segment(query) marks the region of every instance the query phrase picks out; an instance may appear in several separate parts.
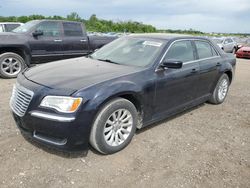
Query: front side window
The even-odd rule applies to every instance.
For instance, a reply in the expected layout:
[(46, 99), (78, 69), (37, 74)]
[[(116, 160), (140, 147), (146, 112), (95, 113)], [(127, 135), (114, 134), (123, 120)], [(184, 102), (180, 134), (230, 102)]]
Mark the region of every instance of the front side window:
[(202, 41), (195, 41), (195, 46), (196, 44), (197, 51), (199, 58), (200, 59), (207, 58), (211, 57), (216, 56), (218, 55), (216, 51), (214, 49), (208, 42)]
[(43, 36), (48, 37), (57, 37), (61, 35), (60, 23), (58, 22), (48, 21), (50, 22), (43, 22), (40, 24), (39, 25), (36, 29), (37, 31), (41, 31), (43, 32)]
[(192, 61), (195, 60), (194, 55), (193, 49), (191, 41), (176, 41), (178, 42), (174, 42), (168, 51), (164, 59), (164, 61), (166, 61), (170, 59), (178, 60), (184, 62)]
[(232, 39), (228, 38), (229, 39), (225, 39), (225, 44), (228, 44), (233, 42)]
[(83, 34), (82, 27), (80, 23), (75, 23), (65, 22), (63, 23), (64, 35), (67, 36), (83, 36)]

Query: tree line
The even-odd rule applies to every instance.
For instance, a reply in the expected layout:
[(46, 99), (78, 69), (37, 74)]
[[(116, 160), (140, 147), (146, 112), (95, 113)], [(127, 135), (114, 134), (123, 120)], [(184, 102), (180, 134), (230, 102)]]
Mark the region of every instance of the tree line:
[(177, 30), (169, 29), (157, 30), (154, 26), (134, 21), (119, 21), (115, 22), (110, 20), (106, 20), (98, 18), (95, 14), (91, 15), (89, 19), (84, 19), (79, 16), (76, 12), (71, 13), (65, 17), (60, 16), (56, 15), (52, 16), (34, 15), (26, 16), (10, 16), (8, 17), (0, 16), (0, 22), (20, 22), (25, 23), (32, 20), (43, 19), (62, 20), (77, 21), (84, 22), (88, 31), (93, 32), (119, 32), (140, 33), (151, 33), (155, 32), (168, 33), (191, 34), (192, 35), (210, 35), (215, 36), (228, 35), (245, 36), (250, 36), (249, 32), (244, 34), (240, 33), (230, 33), (216, 34), (218, 33), (210, 34), (206, 33), (192, 29), (186, 30)]
[(0, 16), (0, 22), (20, 22), (25, 23), (32, 20), (44, 19), (57, 20), (62, 20), (77, 21), (84, 22), (88, 31), (95, 32), (120, 32), (141, 33), (148, 33), (157, 32), (156, 28), (151, 25), (144, 24), (140, 22), (130, 21), (121, 21), (115, 22), (110, 20), (106, 20), (100, 19), (94, 14), (88, 19), (86, 20), (81, 18), (77, 13), (73, 12), (65, 17), (55, 15), (53, 16), (34, 15), (26, 16), (21, 16), (15, 17), (17, 16), (12, 16), (6, 17)]

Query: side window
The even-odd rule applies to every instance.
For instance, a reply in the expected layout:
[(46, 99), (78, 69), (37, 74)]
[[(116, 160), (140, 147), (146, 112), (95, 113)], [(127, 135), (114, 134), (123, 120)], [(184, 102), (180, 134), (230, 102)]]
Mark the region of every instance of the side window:
[(80, 23), (76, 23), (64, 22), (63, 25), (64, 32), (65, 36), (83, 36), (83, 34), (82, 27)]
[(17, 24), (6, 24), (5, 26), (6, 32), (10, 32), (21, 25)]
[(43, 36), (50, 37), (57, 37), (61, 35), (60, 23), (58, 22), (48, 21), (50, 22), (43, 22), (40, 24), (39, 25), (36, 29), (37, 31), (41, 31), (43, 32)]
[(228, 38), (226, 39), (225, 40), (225, 44), (232, 43), (233, 42), (232, 39)]
[(172, 46), (171, 46), (164, 59), (165, 60), (172, 59), (179, 60), (183, 62), (193, 61), (195, 59), (194, 56), (193, 47), (191, 41), (176, 41), (178, 42), (174, 42)]
[(4, 32), (3, 26), (4, 25), (0, 24), (0, 32)]
[(199, 58), (199, 59), (208, 58), (210, 57), (217, 56), (217, 54), (213, 47), (207, 42), (203, 41), (195, 41), (195, 43), (197, 50)]

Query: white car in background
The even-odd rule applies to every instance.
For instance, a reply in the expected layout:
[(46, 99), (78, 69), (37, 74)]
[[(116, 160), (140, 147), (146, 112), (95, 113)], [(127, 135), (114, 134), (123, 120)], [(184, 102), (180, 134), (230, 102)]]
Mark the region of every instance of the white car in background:
[(212, 40), (223, 50), (227, 53), (232, 53), (234, 54), (236, 52), (237, 48), (237, 43), (230, 37), (225, 37), (223, 38), (213, 38)]
[(24, 24), (23, 23), (13, 22), (0, 22), (0, 32), (10, 32), (20, 26)]

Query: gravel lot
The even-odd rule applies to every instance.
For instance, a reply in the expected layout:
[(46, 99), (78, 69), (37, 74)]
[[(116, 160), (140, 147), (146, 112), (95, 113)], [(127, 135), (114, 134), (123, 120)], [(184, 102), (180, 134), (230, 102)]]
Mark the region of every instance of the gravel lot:
[(204, 104), (192, 110), (139, 132), (126, 149), (116, 154), (108, 156), (100, 155), (90, 150), (85, 158), (83, 155), (68, 156), (61, 153), (49, 151), (28, 142), (21, 136), (11, 116), (9, 106), (9, 99), (14, 80), (8, 80), (0, 79), (0, 183), (2, 188), (7, 187), (88, 187), (182, 187), (250, 187), (250, 60), (238, 60), (236, 76), (225, 102), (221, 105)]

